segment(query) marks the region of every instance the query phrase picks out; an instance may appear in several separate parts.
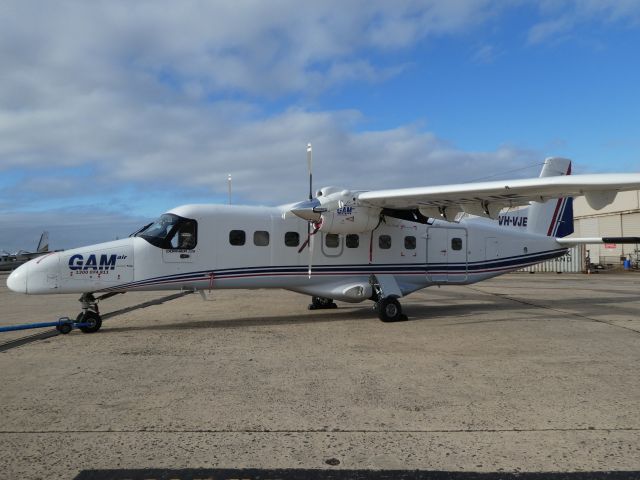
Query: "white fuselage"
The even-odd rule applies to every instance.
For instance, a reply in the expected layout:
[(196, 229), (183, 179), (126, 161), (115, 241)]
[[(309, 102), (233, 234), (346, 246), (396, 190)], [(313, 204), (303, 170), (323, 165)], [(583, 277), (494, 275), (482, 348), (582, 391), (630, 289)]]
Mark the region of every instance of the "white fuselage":
[[(8, 283), (12, 290), (33, 294), (146, 290), (191, 290), (229, 288), (282, 288), (302, 293), (354, 302), (365, 300), (372, 293), (367, 288), (371, 274), (393, 276), (403, 296), (430, 285), (472, 283), (563, 255), (568, 248), (557, 243), (554, 238), (530, 233), (517, 224), (500, 225), (497, 221), (470, 216), (457, 223), (435, 220), (429, 225), (387, 217), (375, 230), (354, 236), (340, 235), (333, 236), (320, 232), (313, 236), (312, 257), (308, 247), (299, 251), (308, 234), (308, 223), (288, 213), (286, 207), (251, 207), (216, 205), (187, 205), (168, 212), (197, 222), (196, 245), (191, 248), (159, 248), (141, 236), (49, 254), (32, 260), (14, 272)], [(310, 278), (308, 273), (310, 258), (312, 265)]]

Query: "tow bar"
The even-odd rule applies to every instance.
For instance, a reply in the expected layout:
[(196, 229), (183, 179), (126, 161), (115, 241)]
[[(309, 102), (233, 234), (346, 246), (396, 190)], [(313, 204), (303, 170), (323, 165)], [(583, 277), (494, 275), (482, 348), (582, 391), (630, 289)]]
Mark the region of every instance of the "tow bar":
[(62, 334), (69, 334), (74, 328), (91, 327), (93, 324), (86, 322), (76, 322), (67, 317), (62, 317), (55, 322), (50, 322), (34, 323), (17, 325), (0, 327), (0, 332), (4, 332), (13, 331), (33, 329), (50, 327), (54, 327)]

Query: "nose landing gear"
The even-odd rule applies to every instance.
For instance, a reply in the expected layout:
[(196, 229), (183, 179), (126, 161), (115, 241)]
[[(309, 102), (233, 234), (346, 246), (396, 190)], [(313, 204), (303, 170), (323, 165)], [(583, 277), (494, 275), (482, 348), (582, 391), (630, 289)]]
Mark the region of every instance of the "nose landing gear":
[(102, 322), (98, 306), (98, 299), (95, 298), (92, 293), (83, 293), (79, 300), (82, 305), (82, 312), (76, 317), (76, 322), (84, 324), (86, 325), (79, 327), (83, 333), (95, 333), (101, 328)]
[(86, 312), (82, 312), (77, 316), (76, 321), (77, 323), (88, 324), (87, 326), (82, 326), (78, 328), (84, 333), (95, 333), (100, 329), (102, 324), (102, 320), (98, 312), (95, 312), (91, 310), (87, 310)]

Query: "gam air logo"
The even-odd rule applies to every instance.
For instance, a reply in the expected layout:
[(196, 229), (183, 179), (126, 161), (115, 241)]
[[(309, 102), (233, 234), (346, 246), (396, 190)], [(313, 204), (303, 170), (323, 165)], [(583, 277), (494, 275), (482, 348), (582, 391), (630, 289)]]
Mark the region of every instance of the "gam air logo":
[(509, 216), (503, 215), (505, 216), (499, 216), (498, 221), (500, 226), (526, 227), (527, 225), (528, 217), (515, 217)]
[(79, 270), (86, 271), (90, 270), (103, 273), (109, 270), (114, 270), (118, 259), (125, 259), (127, 255), (110, 254), (112, 255), (101, 254), (98, 262), (97, 255), (93, 254), (89, 255), (85, 262), (83, 254), (75, 254), (69, 258), (69, 269), (77, 271)]
[(349, 206), (345, 206), (337, 209), (337, 214), (340, 215), (352, 215), (353, 211), (353, 207)]

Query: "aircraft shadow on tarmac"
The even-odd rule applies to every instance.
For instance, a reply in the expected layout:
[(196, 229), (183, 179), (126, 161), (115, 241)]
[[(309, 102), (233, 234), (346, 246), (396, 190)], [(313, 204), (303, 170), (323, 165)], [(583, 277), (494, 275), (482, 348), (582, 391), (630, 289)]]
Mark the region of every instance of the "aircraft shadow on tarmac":
[(188, 480), (203, 479), (228, 480), (232, 479), (259, 480), (270, 479), (293, 480), (483, 480), (593, 480), (598, 479), (619, 480), (640, 479), (639, 471), (559, 472), (461, 472), (405, 470), (351, 470), (329, 469), (142, 469), (135, 470), (86, 470), (79, 473), (74, 480), (136, 480), (163, 479)]
[[(463, 299), (474, 302), (456, 305), (446, 304), (430, 304), (408, 303), (403, 307), (409, 322), (434, 320), (444, 318), (456, 319), (450, 325), (474, 323), (488, 323), (510, 321), (532, 320), (531, 316), (515, 316), (500, 319), (490, 318), (477, 320), (478, 314), (487, 314), (511, 311), (539, 311), (546, 320), (558, 315), (590, 318), (590, 307), (595, 301), (591, 298), (577, 298), (566, 300), (521, 299), (489, 294), (465, 294)], [(192, 329), (242, 328), (262, 326), (296, 325), (316, 323), (358, 321), (376, 318), (369, 304), (365, 306), (342, 306), (338, 309), (319, 311), (305, 315), (299, 314), (243, 317), (221, 320), (216, 319), (192, 321), (187, 320), (157, 325), (132, 325), (113, 327), (103, 330), (103, 333), (115, 333), (140, 330), (161, 331)], [(597, 304), (611, 306), (619, 314), (626, 314), (632, 317), (638, 316), (638, 309), (623, 307), (620, 303), (637, 301), (636, 297), (603, 298), (597, 299)], [(465, 316), (477, 319), (472, 322), (464, 321)], [(494, 296), (499, 296), (501, 301), (493, 300)]]

